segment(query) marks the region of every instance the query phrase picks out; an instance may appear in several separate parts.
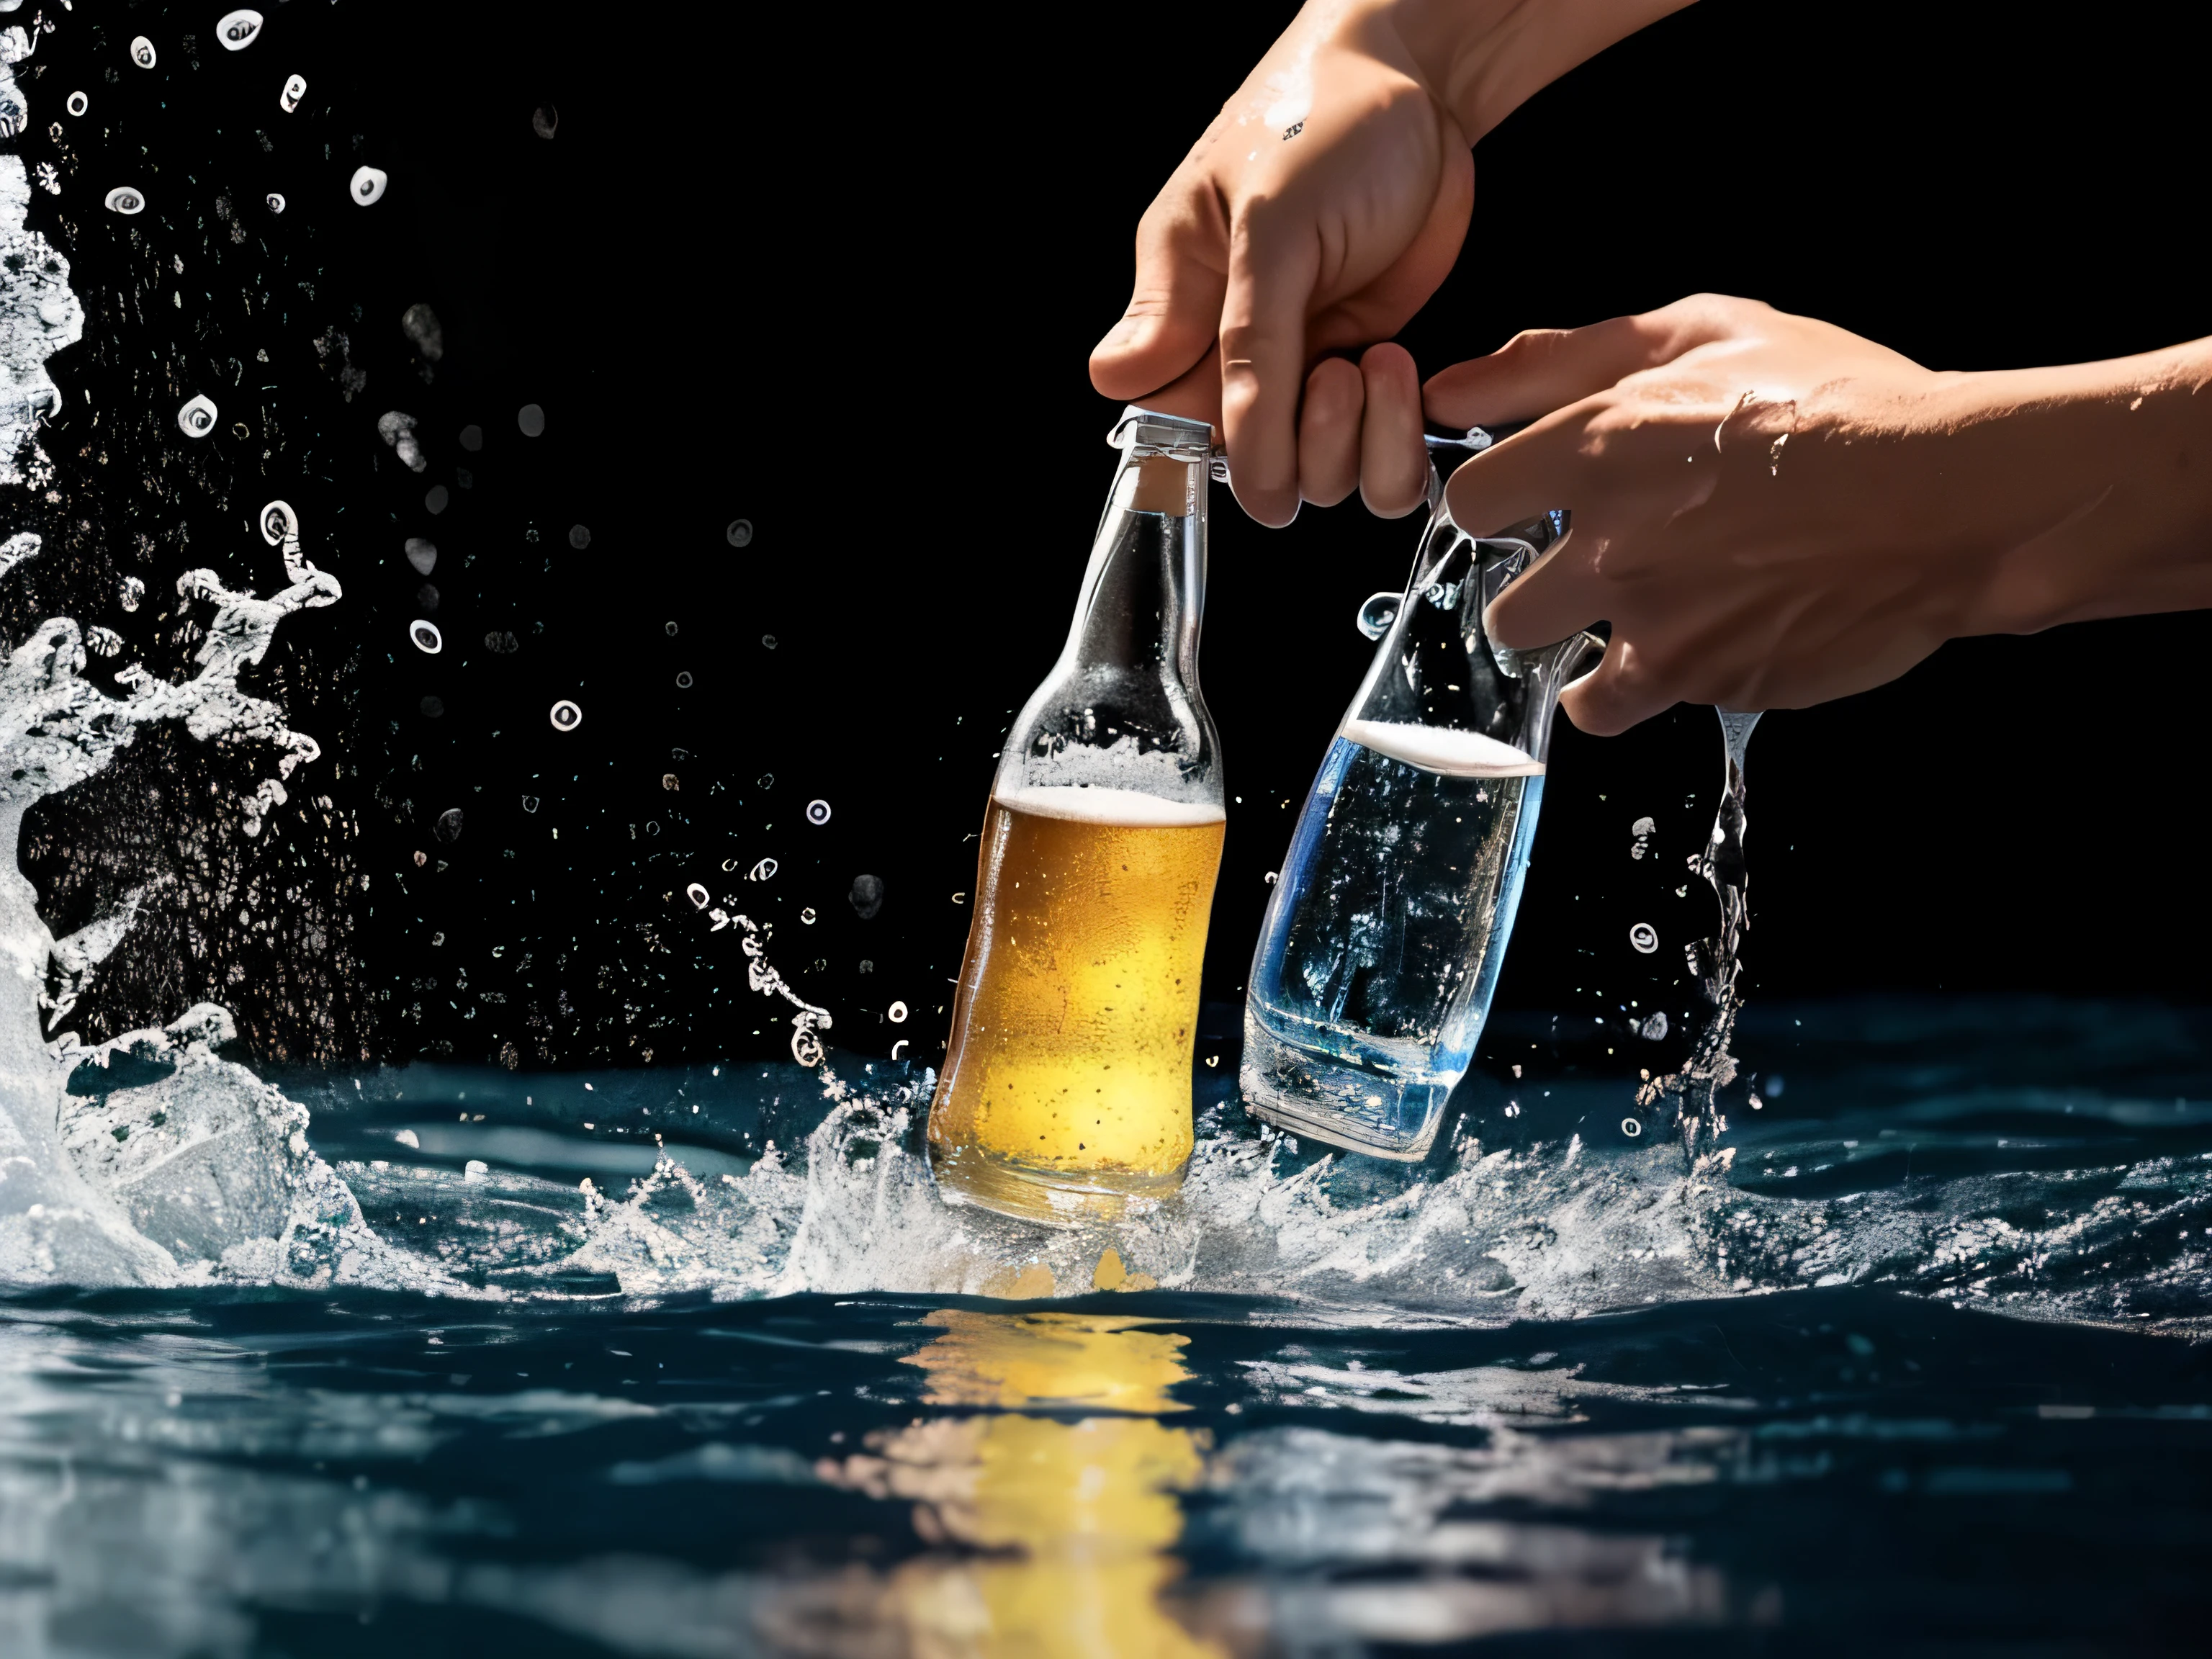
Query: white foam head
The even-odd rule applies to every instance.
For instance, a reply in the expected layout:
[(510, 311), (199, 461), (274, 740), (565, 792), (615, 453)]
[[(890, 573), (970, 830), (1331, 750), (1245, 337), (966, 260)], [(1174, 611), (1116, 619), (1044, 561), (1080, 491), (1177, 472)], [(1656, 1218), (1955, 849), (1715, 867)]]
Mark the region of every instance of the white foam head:
[(1030, 815), (1120, 827), (1146, 828), (1185, 827), (1222, 823), (1225, 818), (1225, 809), (1218, 804), (1174, 801), (1135, 791), (1114, 787), (1025, 785), (996, 791), (994, 799), (1001, 805)]
[(1490, 777), (1542, 775), (1546, 766), (1517, 747), (1476, 732), (1403, 723), (1356, 720), (1346, 722), (1340, 733), (1345, 738), (1376, 752), (1429, 771), (1451, 776)]

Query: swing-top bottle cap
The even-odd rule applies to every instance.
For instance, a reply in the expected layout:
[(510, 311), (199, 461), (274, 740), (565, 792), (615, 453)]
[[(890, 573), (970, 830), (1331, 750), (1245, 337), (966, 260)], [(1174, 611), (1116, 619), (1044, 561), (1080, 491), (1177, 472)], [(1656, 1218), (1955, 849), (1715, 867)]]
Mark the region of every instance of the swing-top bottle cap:
[(1212, 426), (1207, 422), (1150, 410), (1129, 404), (1107, 436), (1109, 445), (1127, 451), (1133, 457), (1163, 456), (1186, 462), (1209, 462), (1218, 454), (1212, 441)]

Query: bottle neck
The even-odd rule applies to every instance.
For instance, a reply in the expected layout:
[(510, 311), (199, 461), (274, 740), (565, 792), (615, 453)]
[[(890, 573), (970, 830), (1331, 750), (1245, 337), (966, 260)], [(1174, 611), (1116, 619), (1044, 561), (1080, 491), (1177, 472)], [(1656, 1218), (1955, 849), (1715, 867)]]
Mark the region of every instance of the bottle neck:
[(1207, 473), (1204, 465), (1160, 454), (1125, 454), (1096, 538), (1063, 663), (1066, 667), (1170, 672), (1194, 690), (1206, 574)]

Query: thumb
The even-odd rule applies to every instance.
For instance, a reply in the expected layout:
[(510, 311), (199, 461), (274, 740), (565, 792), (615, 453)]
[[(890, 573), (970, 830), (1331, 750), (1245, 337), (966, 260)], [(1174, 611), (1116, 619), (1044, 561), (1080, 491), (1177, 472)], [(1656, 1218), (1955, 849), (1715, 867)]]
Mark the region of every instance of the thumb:
[(1094, 349), (1089, 361), (1092, 382), (1101, 395), (1123, 401), (1136, 401), (1184, 376), (1217, 343), (1228, 264), (1228, 228), (1218, 201), (1177, 179), (1148, 209), (1139, 225), (1133, 292), (1124, 314)]

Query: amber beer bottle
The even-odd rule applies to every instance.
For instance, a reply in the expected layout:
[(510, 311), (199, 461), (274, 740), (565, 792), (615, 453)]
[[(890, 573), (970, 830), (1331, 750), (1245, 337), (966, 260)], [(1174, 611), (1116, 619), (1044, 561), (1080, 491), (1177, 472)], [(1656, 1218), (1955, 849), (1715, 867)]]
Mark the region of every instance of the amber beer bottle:
[(1065, 649), (1009, 732), (986, 812), (970, 932), (927, 1132), (932, 1164), (947, 1200), (1062, 1224), (1121, 1214), (1130, 1199), (1164, 1196), (1177, 1189), (1193, 1145), (1191, 1072), (1203, 952), (1226, 823), (1216, 731), (1199, 690), (1198, 663), (1212, 455), (1209, 424), (1129, 409), (1109, 437), (1121, 453)]

